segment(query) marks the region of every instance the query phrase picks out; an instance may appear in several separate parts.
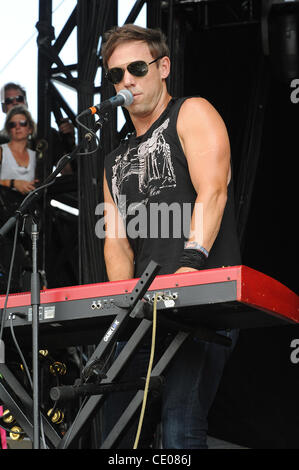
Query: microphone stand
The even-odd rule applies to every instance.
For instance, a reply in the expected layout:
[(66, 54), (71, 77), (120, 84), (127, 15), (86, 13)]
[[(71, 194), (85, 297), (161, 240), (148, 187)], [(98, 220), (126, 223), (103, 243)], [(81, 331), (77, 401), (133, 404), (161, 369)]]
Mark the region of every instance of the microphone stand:
[(33, 439), (34, 449), (39, 449), (40, 424), (40, 410), (39, 387), (39, 366), (38, 362), (39, 352), (39, 317), (40, 295), (40, 281), (37, 262), (37, 243), (39, 235), (38, 226), (35, 220), (33, 218), (31, 232), (32, 244), (32, 263), (31, 286), (32, 323), (32, 354), (33, 376), (33, 427), (34, 435)]
[[(40, 297), (40, 282), (37, 263), (37, 243), (39, 235), (36, 215), (32, 215), (32, 222), (31, 234), (32, 244), (32, 264), (31, 287), (32, 326), (32, 344), (33, 396), (33, 449), (40, 449), (40, 414), (39, 371), (38, 363), (39, 353), (39, 319)], [(84, 144), (90, 142), (93, 136), (102, 126), (106, 119), (105, 115), (99, 117), (95, 124), (95, 128), (93, 132), (87, 132), (76, 147), (72, 151), (72, 152), (63, 159), (56, 168), (45, 180), (38, 188), (30, 192), (22, 202), (19, 207), (15, 212), (0, 229), (0, 236), (4, 237), (16, 224), (17, 220), (27, 216), (30, 208), (34, 200), (40, 198), (42, 191), (55, 182), (57, 176), (68, 163), (76, 158), (79, 151)]]

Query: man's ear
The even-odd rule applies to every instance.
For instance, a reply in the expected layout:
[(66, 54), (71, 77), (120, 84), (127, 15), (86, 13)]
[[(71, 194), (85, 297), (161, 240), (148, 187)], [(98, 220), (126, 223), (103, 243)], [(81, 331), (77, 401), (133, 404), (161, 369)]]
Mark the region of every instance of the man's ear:
[(165, 56), (161, 59), (160, 58), (160, 63), (161, 77), (162, 79), (166, 79), (168, 76), (170, 72), (170, 61), (169, 57)]

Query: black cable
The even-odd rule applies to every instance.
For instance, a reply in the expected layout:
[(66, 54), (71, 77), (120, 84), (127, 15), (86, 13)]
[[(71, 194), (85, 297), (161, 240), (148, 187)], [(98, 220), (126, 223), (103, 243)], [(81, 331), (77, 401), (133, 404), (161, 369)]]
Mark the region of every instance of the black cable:
[[(10, 430), (12, 429), (7, 428), (3, 425), (0, 422), (0, 427), (6, 431), (6, 432), (11, 433), (11, 432), (15, 434), (24, 435), (25, 433), (24, 431), (20, 431), (20, 432), (12, 430), (14, 431)], [(1, 419), (3, 417), (0, 417), (0, 421)]]
[(96, 139), (97, 143), (97, 145), (95, 149), (91, 151), (87, 152), (85, 152), (77, 153), (78, 156), (83, 156), (90, 155), (98, 151), (99, 148), (101, 147), (99, 138), (98, 137), (94, 131), (83, 124), (79, 119), (81, 117), (82, 113), (75, 118), (75, 119), (78, 125), (82, 127), (84, 129)]
[[(13, 323), (13, 319), (11, 315), (10, 320), (10, 326), (12, 337), (18, 352), (21, 358), (27, 376), (32, 389), (33, 389), (33, 384), (27, 364), (20, 348), (14, 332)], [(45, 439), (43, 424), (42, 417), (41, 419), (41, 424), (40, 422), (41, 432), (41, 437), (43, 442), (44, 448), (47, 448), (47, 445)], [(51, 418), (57, 406), (57, 401), (56, 401), (48, 417)], [(59, 386), (59, 380), (57, 374), (56, 377), (57, 386)]]
[(5, 300), (4, 307), (2, 310), (1, 328), (0, 331), (0, 339), (1, 341), (3, 336), (4, 324), (6, 315), (8, 299), (9, 295), (10, 287), (11, 283), (12, 273), (14, 262), (16, 250), (17, 241), (18, 233), (19, 220), (17, 219), (16, 223), (15, 230), (13, 245), (11, 259), (10, 263), (8, 279), (7, 283), (6, 296)]
[(116, 343), (113, 343), (110, 351), (106, 357), (105, 356), (104, 362), (105, 363), (101, 364), (101, 359), (99, 358), (95, 358), (92, 362), (87, 368), (86, 373), (84, 370), (83, 373), (84, 382), (87, 383), (94, 371), (98, 365), (101, 365), (101, 369), (105, 374), (106, 370), (106, 366), (107, 367), (109, 363), (111, 358), (115, 352), (116, 348)]
[[(11, 315), (10, 318), (10, 326), (11, 334), (17, 350), (19, 354), (25, 370), (28, 379), (31, 387), (32, 390), (33, 388), (33, 384), (29, 369), (20, 347), (15, 335), (14, 331), (13, 322), (13, 315)], [(44, 448), (48, 448), (47, 447), (44, 434), (43, 422), (41, 417), (41, 425), (40, 423), (41, 429), (41, 437), (43, 442)], [(52, 415), (55, 409), (56, 405), (56, 402), (52, 410), (51, 415)], [(26, 434), (23, 432), (17, 433), (16, 431), (16, 434)], [(57, 380), (57, 384), (59, 384), (59, 381), (57, 376), (56, 375)], [(1, 424), (0, 425), (0, 426), (4, 428)]]
[(28, 194), (24, 199), (21, 204), (19, 210), (22, 208), (25, 203), (29, 198), (30, 197), (34, 194), (38, 192), (42, 189), (45, 189), (53, 184), (54, 184), (55, 180), (54, 178), (54, 180), (49, 182), (50, 183), (44, 184), (33, 190), (29, 193)]
[(16, 338), (14, 331), (13, 324), (13, 319), (11, 315), (10, 317), (10, 326), (11, 334), (17, 350), (19, 354), (29, 381), (31, 388), (33, 388), (33, 384), (31, 376), (27, 364), (23, 355), (20, 347)]

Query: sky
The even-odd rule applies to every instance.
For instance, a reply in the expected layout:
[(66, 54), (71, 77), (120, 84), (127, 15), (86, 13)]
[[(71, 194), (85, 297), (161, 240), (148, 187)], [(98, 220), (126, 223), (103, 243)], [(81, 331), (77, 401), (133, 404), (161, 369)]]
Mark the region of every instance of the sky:
[[(11, 81), (21, 84), (26, 90), (29, 108), (35, 122), (37, 118), (37, 46), (36, 42), (37, 36), (37, 31), (35, 26), (38, 21), (39, 0), (0, 0), (0, 16), (1, 20), (0, 39), (1, 60), (0, 65), (0, 88), (6, 83)], [(55, 29), (55, 37), (57, 37), (76, 4), (77, 0), (52, 0), (52, 23)], [(77, 62), (76, 28), (60, 53), (60, 57), (65, 65)], [(118, 24), (123, 24), (136, 0), (119, 0)], [(75, 113), (77, 115), (77, 106), (76, 93), (56, 82), (57, 87)], [(146, 26), (146, 5), (135, 22), (141, 25)], [(0, 129), (4, 127), (5, 115), (0, 109)]]

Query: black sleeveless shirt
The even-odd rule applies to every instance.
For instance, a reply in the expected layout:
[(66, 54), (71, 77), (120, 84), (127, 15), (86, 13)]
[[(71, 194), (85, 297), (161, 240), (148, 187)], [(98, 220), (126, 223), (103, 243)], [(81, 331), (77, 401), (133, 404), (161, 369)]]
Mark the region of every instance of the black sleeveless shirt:
[[(118, 147), (105, 158), (105, 167), (108, 186), (114, 201), (118, 207), (124, 221), (129, 241), (134, 253), (135, 263), (135, 277), (140, 277), (150, 261), (154, 260), (162, 266), (158, 274), (167, 274), (174, 273), (179, 266), (178, 262), (184, 246), (184, 241), (188, 240), (192, 212), (197, 195), (190, 178), (187, 161), (178, 136), (176, 128), (177, 119), (180, 108), (186, 98), (173, 98), (160, 116), (144, 135), (137, 137), (132, 135), (121, 143)], [(234, 205), (233, 182), (231, 178), (228, 188), (228, 195), (220, 230), (210, 252), (205, 269), (217, 267), (236, 265), (241, 264), (241, 260), (234, 215)]]

